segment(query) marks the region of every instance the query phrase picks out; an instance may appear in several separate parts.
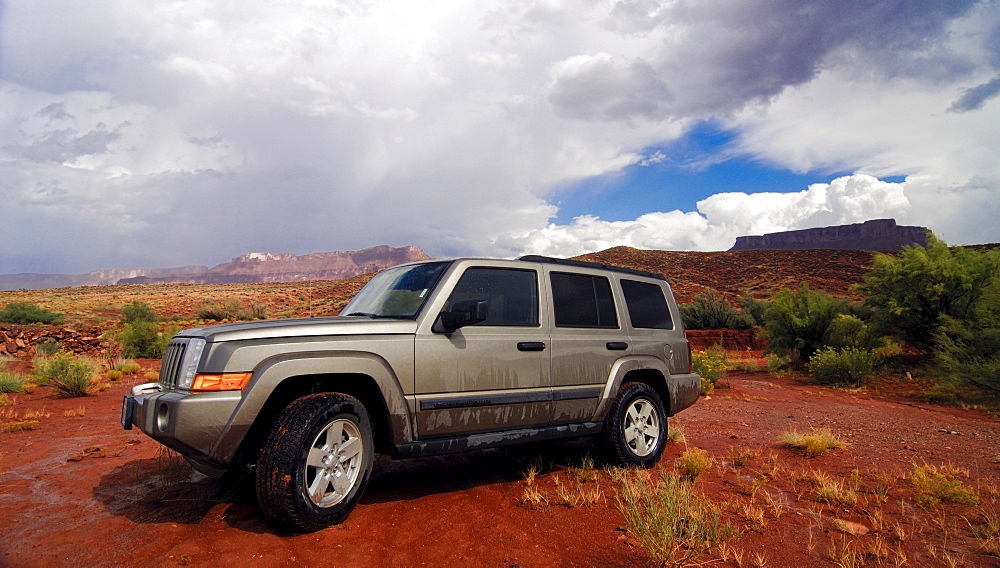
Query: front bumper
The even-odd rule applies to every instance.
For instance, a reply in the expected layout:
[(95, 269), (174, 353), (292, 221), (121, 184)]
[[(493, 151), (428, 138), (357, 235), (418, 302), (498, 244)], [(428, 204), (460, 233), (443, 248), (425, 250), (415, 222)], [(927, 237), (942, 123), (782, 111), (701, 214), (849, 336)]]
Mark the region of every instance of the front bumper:
[(227, 464), (221, 463), (213, 451), (222, 434), (226, 430), (241, 399), (241, 391), (194, 393), (182, 390), (165, 390), (157, 383), (148, 383), (133, 387), (132, 392), (124, 396), (122, 408), (121, 423), (124, 429), (129, 430), (134, 426), (164, 445), (191, 459), (225, 469)]

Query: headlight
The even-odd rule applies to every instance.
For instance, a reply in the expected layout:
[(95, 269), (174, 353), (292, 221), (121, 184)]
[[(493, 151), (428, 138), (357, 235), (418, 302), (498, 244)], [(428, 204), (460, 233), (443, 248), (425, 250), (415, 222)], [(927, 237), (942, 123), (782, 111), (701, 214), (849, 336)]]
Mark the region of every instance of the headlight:
[(177, 378), (177, 387), (183, 389), (190, 389), (193, 383), (204, 348), (206, 344), (206, 340), (201, 338), (193, 338), (188, 340), (181, 361)]

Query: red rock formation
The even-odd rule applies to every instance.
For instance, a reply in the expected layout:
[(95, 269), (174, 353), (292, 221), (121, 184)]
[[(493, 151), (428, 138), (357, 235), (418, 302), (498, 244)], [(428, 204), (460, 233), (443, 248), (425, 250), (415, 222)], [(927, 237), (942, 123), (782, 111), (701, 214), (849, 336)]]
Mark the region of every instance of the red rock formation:
[(299, 256), (289, 253), (247, 253), (202, 273), (182, 274), (160, 277), (141, 276), (119, 280), (118, 284), (187, 283), (206, 284), (259, 283), (342, 279), (380, 270), (400, 264), (430, 258), (419, 248), (414, 246), (394, 247), (383, 245), (357, 251), (320, 252)]
[(761, 249), (795, 250), (816, 249), (867, 250), (871, 251), (898, 250), (911, 245), (926, 246), (928, 229), (917, 226), (900, 226), (892, 219), (869, 220), (863, 223), (771, 233), (760, 236), (739, 236), (730, 251)]

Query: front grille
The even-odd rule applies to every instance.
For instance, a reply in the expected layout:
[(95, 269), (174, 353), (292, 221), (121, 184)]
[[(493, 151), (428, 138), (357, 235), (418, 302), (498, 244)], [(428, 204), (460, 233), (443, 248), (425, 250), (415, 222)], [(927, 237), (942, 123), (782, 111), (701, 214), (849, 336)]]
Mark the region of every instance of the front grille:
[(187, 342), (175, 341), (170, 342), (168, 345), (162, 361), (158, 380), (159, 384), (165, 388), (171, 389), (176, 388), (178, 376), (180, 372), (184, 353)]

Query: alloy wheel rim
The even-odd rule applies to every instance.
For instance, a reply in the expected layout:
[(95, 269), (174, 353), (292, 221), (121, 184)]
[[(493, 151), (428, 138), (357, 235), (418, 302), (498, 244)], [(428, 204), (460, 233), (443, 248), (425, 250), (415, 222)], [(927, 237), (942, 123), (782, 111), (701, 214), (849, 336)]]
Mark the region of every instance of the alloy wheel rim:
[(657, 448), (660, 436), (660, 419), (655, 407), (649, 399), (639, 398), (632, 402), (627, 409), (623, 422), (623, 432), (626, 445), (633, 454), (640, 457), (644, 457), (653, 453)]
[(334, 506), (344, 500), (355, 486), (359, 475), (364, 454), (364, 447), (359, 427), (352, 421), (345, 419), (335, 419), (324, 426), (317, 435), (310, 446), (303, 472), (303, 480), (304, 488), (312, 503), (323, 508)]

